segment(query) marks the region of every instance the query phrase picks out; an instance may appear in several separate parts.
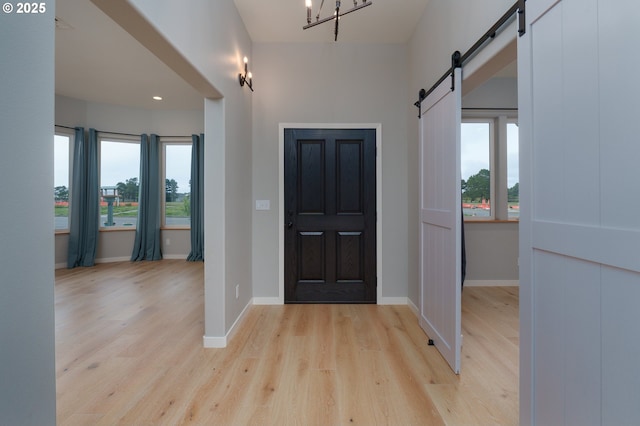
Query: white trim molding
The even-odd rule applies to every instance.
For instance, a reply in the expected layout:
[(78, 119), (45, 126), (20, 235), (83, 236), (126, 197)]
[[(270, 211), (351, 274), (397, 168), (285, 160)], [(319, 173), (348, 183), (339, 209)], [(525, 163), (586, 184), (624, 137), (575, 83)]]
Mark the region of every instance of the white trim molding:
[(203, 347), (206, 348), (225, 348), (227, 345), (227, 340), (228, 340), (227, 336), (218, 337), (212, 336), (203, 336)]
[(519, 286), (519, 280), (464, 280), (464, 287), (485, 287), (506, 286)]
[(379, 297), (377, 303), (379, 305), (407, 305), (409, 301), (407, 297)]
[(239, 327), (240, 324), (244, 319), (250, 307), (254, 305), (252, 298), (243, 309), (241, 313), (234, 322), (229, 329), (225, 336), (203, 336), (203, 348), (225, 348)]
[(186, 254), (172, 254), (166, 255), (168, 254), (163, 254), (162, 260), (186, 260), (189, 254), (188, 253)]
[(125, 256), (127, 257), (120, 257), (100, 258), (96, 258), (95, 261), (96, 264), (101, 263), (127, 262), (132, 260), (130, 256)]
[(377, 298), (378, 304), (383, 300), (382, 291), (384, 284), (381, 279), (382, 275), (382, 195), (382, 127), (381, 123), (279, 123), (278, 135), (279, 141), (279, 151), (278, 155), (279, 169), (279, 182), (278, 203), (279, 211), (278, 215), (279, 221), (278, 229), (279, 247), (278, 298), (279, 304), (284, 304), (284, 187), (284, 130), (288, 128), (333, 129), (372, 129), (376, 131), (376, 208), (377, 212), (376, 235), (376, 250)]
[(279, 305), (283, 304), (283, 301), (278, 297), (254, 297), (253, 300), (253, 304), (256, 305)]

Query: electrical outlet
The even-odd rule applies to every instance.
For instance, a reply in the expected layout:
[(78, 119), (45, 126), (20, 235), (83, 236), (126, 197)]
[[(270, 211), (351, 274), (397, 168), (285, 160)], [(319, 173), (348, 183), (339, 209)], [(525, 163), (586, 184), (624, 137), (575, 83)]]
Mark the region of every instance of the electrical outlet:
[(236, 299), (240, 298), (239, 297), (239, 285), (236, 285), (235, 290), (236, 295)]
[(171, 241), (169, 238), (166, 238), (165, 245), (168, 246), (170, 245)]

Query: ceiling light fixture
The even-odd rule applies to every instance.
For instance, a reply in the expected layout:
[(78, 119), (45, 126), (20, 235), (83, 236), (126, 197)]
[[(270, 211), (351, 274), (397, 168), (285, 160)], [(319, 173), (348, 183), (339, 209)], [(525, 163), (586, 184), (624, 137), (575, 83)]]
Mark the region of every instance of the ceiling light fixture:
[(160, 96), (153, 96), (153, 99), (157, 101), (160, 101), (164, 99)]
[(338, 33), (338, 25), (340, 17), (363, 8), (371, 5), (373, 3), (368, 0), (362, 0), (361, 4), (357, 4), (357, 0), (353, 0), (353, 8), (344, 12), (340, 13), (341, 1), (336, 0), (335, 4), (336, 4), (334, 12), (331, 16), (321, 19), (320, 20), (320, 15), (324, 0), (322, 0), (316, 16), (316, 21), (312, 23), (312, 0), (306, 0), (307, 20), (307, 25), (303, 26), (303, 30), (307, 29), (326, 22), (335, 21), (335, 28), (334, 32), (335, 36), (334, 41), (337, 41)]
[(239, 82), (241, 87), (245, 85), (245, 84), (249, 87), (252, 92), (254, 91), (252, 87), (252, 73), (248, 71), (248, 59), (246, 56), (243, 58), (244, 66), (244, 75), (241, 73), (238, 74)]

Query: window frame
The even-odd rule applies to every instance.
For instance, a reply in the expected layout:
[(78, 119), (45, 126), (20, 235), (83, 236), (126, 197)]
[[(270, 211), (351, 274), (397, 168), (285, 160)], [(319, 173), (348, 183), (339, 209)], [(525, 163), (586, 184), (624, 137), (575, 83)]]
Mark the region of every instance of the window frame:
[(490, 189), (489, 187), (490, 194), (489, 198), (490, 204), (490, 212), (489, 216), (481, 217), (476, 217), (474, 216), (472, 220), (483, 221), (490, 221), (495, 220), (495, 208), (494, 203), (496, 192), (494, 165), (493, 159), (495, 155), (495, 142), (496, 138), (495, 134), (496, 130), (496, 126), (494, 120), (478, 117), (464, 118), (463, 117), (460, 124), (471, 123), (485, 123), (489, 125), (489, 142), (488, 140), (489, 148), (489, 154), (488, 152), (490, 179)]
[[(169, 145), (185, 145), (192, 146), (193, 143), (191, 137), (160, 137), (160, 163), (161, 177), (160, 175), (161, 199), (161, 229), (182, 230), (191, 230), (191, 224), (189, 221), (189, 225), (170, 225), (166, 223), (166, 189), (165, 191), (167, 175), (166, 164), (167, 155), (166, 150)], [(191, 167), (191, 163), (189, 163), (189, 170)]]
[[(68, 185), (67, 189), (69, 194), (68, 199), (67, 228), (56, 228), (54, 223), (54, 230), (55, 234), (68, 234), (70, 231), (70, 214), (72, 202), (72, 188), (73, 166), (73, 156), (75, 141), (75, 132), (69, 129), (57, 126), (54, 126), (54, 145), (55, 143), (55, 137), (58, 136), (67, 137), (69, 141), (68, 152)], [(55, 157), (54, 159), (54, 171), (55, 169)], [(55, 191), (55, 181), (53, 187)], [(55, 211), (54, 213), (54, 222), (55, 220)]]
[[(505, 155), (508, 155), (508, 135), (507, 126), (510, 124), (515, 124), (518, 129), (519, 130), (519, 125), (517, 116), (513, 117), (507, 117), (505, 127), (505, 139), (504, 144)], [(509, 217), (508, 196), (508, 191), (509, 187), (508, 178), (509, 169), (507, 160), (505, 167), (505, 173), (507, 181), (506, 185), (507, 193), (506, 197), (507, 207), (507, 221), (519, 221), (519, 212), (517, 217)], [(518, 132), (518, 164), (519, 162), (519, 131)], [(519, 183), (519, 172), (518, 174), (518, 185)], [(519, 210), (519, 201), (518, 203), (518, 212)]]
[(507, 141), (507, 123), (518, 123), (518, 109), (462, 109), (462, 122), (487, 122), (492, 123), (490, 133), (490, 174), (491, 184), (490, 188), (491, 200), (491, 217), (464, 217), (464, 222), (518, 222), (520, 218), (508, 218), (508, 194)]
[[(99, 176), (98, 174), (99, 189), (101, 190), (103, 186), (102, 183), (102, 143), (105, 142), (126, 143), (135, 144), (138, 148), (138, 153), (140, 150), (140, 137), (136, 137), (132, 135), (126, 135), (114, 133), (103, 133), (99, 133), (97, 138), (98, 146), (98, 162)], [(101, 216), (100, 212), (101, 206), (99, 208), (99, 232), (120, 231), (135, 231), (137, 227), (137, 223), (133, 226), (105, 226), (100, 218)], [(137, 172), (138, 184), (140, 184), (140, 157), (138, 157), (138, 170)], [(103, 197), (100, 193), (100, 199)], [(137, 214), (136, 216), (136, 222), (137, 220)]]

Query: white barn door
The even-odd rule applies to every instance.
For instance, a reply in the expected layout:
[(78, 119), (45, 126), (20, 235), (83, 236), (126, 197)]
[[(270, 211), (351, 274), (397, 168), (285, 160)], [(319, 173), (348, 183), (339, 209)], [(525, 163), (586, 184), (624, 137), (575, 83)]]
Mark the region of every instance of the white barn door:
[(457, 375), (460, 370), (461, 311), (461, 195), (460, 146), (461, 110), (461, 69), (454, 69), (455, 90), (451, 91), (451, 80), (446, 78), (422, 103), (423, 114), (420, 121), (420, 288), (420, 325)]
[(640, 141), (638, 128), (640, 60), (637, 55), (640, 39), (636, 28), (640, 20), (640, 2), (635, 0), (537, 0), (526, 2), (526, 34), (518, 40), (520, 151), (520, 231), (521, 398), (520, 411), (522, 425), (618, 425), (637, 424), (640, 420), (640, 340), (637, 335), (640, 318), (640, 200), (638, 188)]

